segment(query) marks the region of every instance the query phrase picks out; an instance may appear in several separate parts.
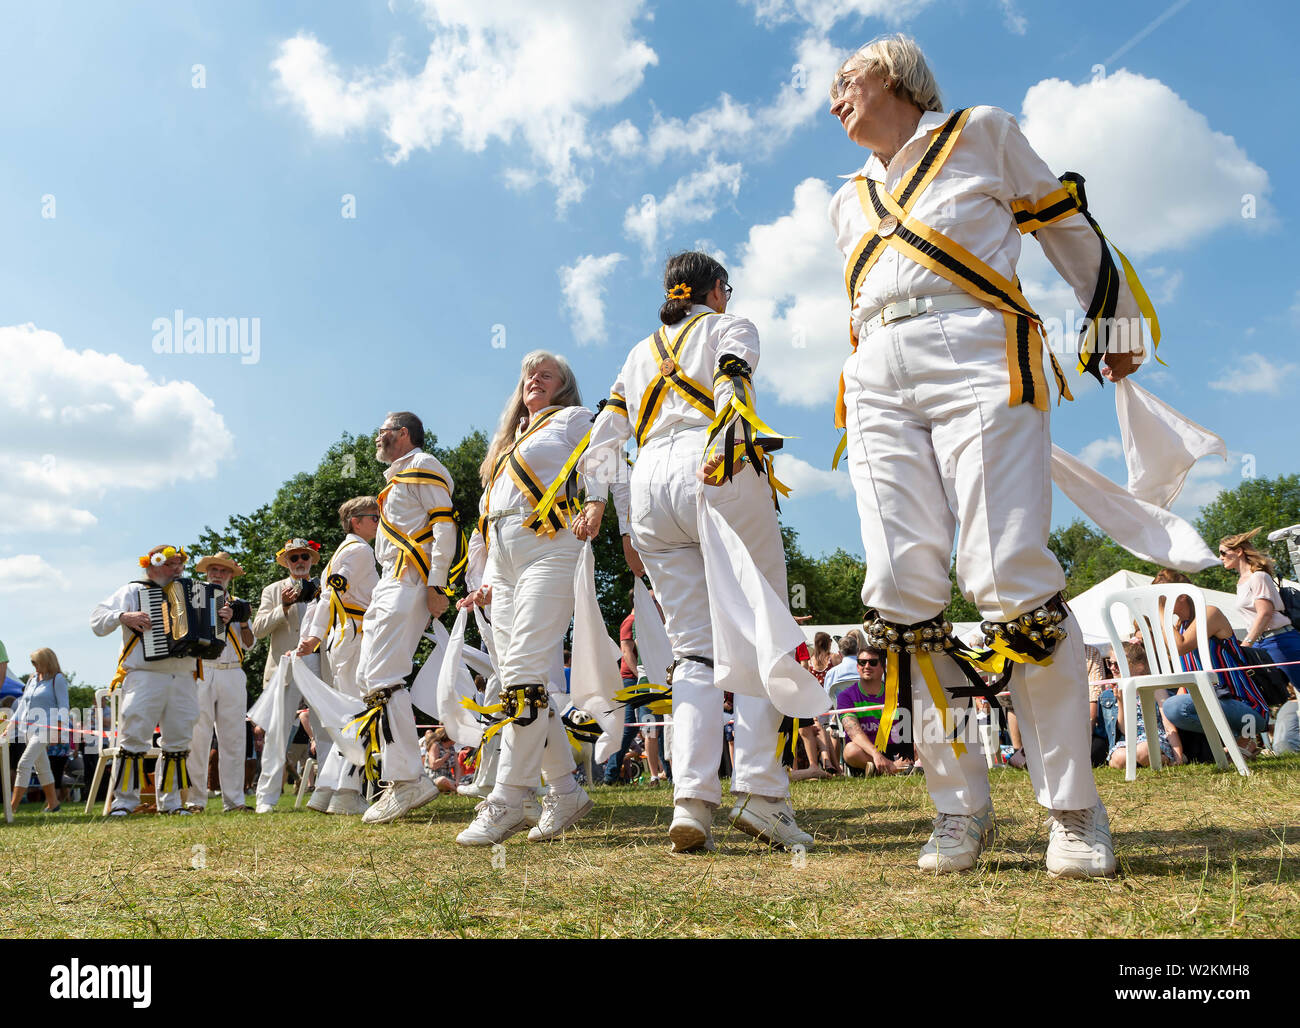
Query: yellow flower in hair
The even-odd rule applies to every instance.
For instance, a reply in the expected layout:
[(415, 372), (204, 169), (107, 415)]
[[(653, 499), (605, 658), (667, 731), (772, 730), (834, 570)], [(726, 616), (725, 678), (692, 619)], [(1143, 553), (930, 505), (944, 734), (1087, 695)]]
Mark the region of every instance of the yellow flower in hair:
[(176, 556), (177, 551), (174, 547), (170, 546), (163, 547), (162, 553), (165, 559), (170, 559)]
[(686, 283), (682, 282), (672, 287), (666, 295), (668, 299), (689, 299), (691, 296), (691, 289)]

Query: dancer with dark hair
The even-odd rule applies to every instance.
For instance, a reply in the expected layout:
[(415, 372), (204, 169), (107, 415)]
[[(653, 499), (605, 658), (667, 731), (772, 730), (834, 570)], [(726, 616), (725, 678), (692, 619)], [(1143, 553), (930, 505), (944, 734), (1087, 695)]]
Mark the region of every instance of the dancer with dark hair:
[[(674, 659), (671, 686), (673, 727), (671, 761), (674, 777), (674, 811), (669, 833), (674, 853), (714, 849), (711, 822), (721, 796), (719, 769), (722, 753), (723, 690), (715, 686), (715, 633), (699, 522), (704, 502), (722, 515), (749, 550), (752, 561), (776, 595), (786, 598), (786, 568), (775, 508), (769, 461), (758, 444), (709, 452), (712, 427), (730, 441), (733, 399), (753, 413), (752, 375), (759, 358), (759, 336), (751, 321), (725, 313), (732, 290), (724, 267), (705, 253), (685, 252), (668, 259), (664, 275), (665, 301), (660, 310), (661, 329), (632, 348), (593, 430), (589, 457), (611, 467), (622, 462), (622, 446), (632, 436), (640, 447), (631, 478), (630, 527), (635, 548), (645, 562), (664, 613)], [(799, 829), (789, 802), (789, 782), (776, 749), (782, 714), (763, 696), (737, 694), (732, 822), (744, 831), (774, 846), (811, 846), (812, 837)], [(599, 525), (604, 504), (590, 504), (584, 514), (589, 532)], [(816, 680), (799, 668), (817, 692)]]

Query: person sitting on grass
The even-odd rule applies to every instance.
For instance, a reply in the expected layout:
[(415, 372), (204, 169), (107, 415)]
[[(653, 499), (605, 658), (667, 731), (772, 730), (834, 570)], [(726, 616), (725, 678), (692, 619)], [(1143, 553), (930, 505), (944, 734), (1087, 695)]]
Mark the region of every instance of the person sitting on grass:
[[(1118, 769), (1125, 768), (1127, 759), (1127, 745), (1131, 739), (1136, 748), (1134, 752), (1138, 767), (1150, 767), (1149, 744), (1140, 703), (1136, 712), (1136, 724), (1131, 732), (1125, 722), (1123, 704), (1118, 709), (1118, 724), (1125, 737), (1118, 740), (1111, 749), (1108, 758), (1109, 766)], [(1180, 764), (1185, 763), (1181, 740), (1177, 728), (1161, 711), (1159, 730), (1159, 744), (1163, 762), (1167, 764)], [(1132, 640), (1123, 644), (1131, 677), (1151, 674), (1143, 644)], [(1160, 690), (1155, 693), (1158, 705), (1163, 705), (1168, 694), (1166, 690)]]
[(868, 777), (878, 774), (890, 775), (908, 771), (913, 765), (913, 745), (903, 741), (899, 724), (894, 723), (884, 753), (877, 748), (876, 742), (880, 721), (880, 707), (884, 698), (885, 652), (876, 648), (864, 647), (857, 652), (858, 680), (840, 691), (837, 697), (837, 710), (847, 712), (840, 715), (846, 738), (843, 754), (844, 762), (865, 772)]
[(425, 752), (425, 764), (430, 777), (441, 793), (449, 793), (455, 790), (457, 769), (456, 765), (457, 755), (455, 746), (448, 736), (444, 727), (440, 726), (428, 733), (430, 739)]

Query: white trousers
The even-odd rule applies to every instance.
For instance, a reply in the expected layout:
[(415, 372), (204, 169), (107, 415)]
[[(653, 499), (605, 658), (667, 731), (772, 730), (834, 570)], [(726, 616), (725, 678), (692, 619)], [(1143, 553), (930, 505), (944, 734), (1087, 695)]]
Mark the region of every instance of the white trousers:
[[(144, 754), (152, 747), (154, 728), (161, 727), (160, 748), (164, 753), (185, 751), (190, 747), (195, 723), (199, 714), (195, 679), (189, 672), (165, 673), (131, 669), (127, 674), (121, 688), (118, 744), (121, 750)], [(139, 804), (139, 786), (133, 783), (131, 775), (123, 774), (121, 788), (116, 788), (112, 805), (114, 809), (134, 810)], [(157, 796), (159, 810), (166, 811), (178, 809), (183, 803), (180, 790), (169, 790)], [(163, 765), (159, 760), (154, 781), (161, 788)]]
[[(359, 700), (362, 692), (357, 680), (361, 651), (362, 636), (359, 632), (349, 627), (345, 631), (341, 642), (327, 650), (323, 662), (329, 672), (328, 683), (336, 690)], [(337, 746), (333, 745), (326, 731), (316, 736), (318, 767), (316, 788), (337, 791), (360, 791), (364, 783), (362, 769), (346, 760)], [(357, 712), (362, 709), (358, 701)]]
[(48, 744), (43, 730), (31, 734), (20, 757), (13, 779), (14, 785), (26, 791), (31, 774), (35, 771), (40, 786), (53, 785), (54, 778), (47, 751)]
[[(265, 732), (260, 775), (256, 791), (256, 802), (274, 807), (280, 800), (283, 790), (288, 747), (299, 726), (297, 713), (302, 703), (302, 695), (296, 684), (291, 681), (278, 686), (282, 691), (276, 707), (269, 718), (269, 723), (262, 726)], [(311, 671), (319, 676), (320, 658), (318, 653), (301, 658)], [(315, 737), (322, 733), (313, 711), (309, 715)], [(267, 688), (277, 687), (277, 678), (273, 677)]]
[(198, 714), (190, 746), (188, 765), (191, 788), (187, 794), (187, 803), (205, 809), (207, 802), (210, 752), (214, 726), (218, 742), (218, 775), (224, 810), (237, 809), (244, 806), (247, 687), (246, 676), (242, 668), (211, 669), (205, 667), (205, 677), (195, 683)]
[[(757, 567), (780, 595), (787, 595), (784, 553), (768, 481), (745, 465), (730, 482), (717, 487), (702, 485), (695, 476), (707, 438), (707, 429), (688, 429), (654, 439), (641, 448), (631, 478), (631, 531), (635, 545), (648, 570), (665, 615), (665, 625), (675, 660), (691, 655), (714, 658), (712, 627), (697, 518), (701, 489), (710, 489), (709, 501), (746, 542)], [(719, 772), (723, 743), (723, 692), (714, 687), (712, 667), (690, 660), (681, 660), (674, 670), (671, 751), (675, 800), (698, 799), (716, 805), (721, 799)], [(788, 778), (776, 753), (777, 735), (782, 716), (765, 698), (735, 695), (735, 767), (731, 791), (781, 799), (789, 794)]]
[[(493, 523), (485, 581), (492, 583), (492, 630), (503, 685), (546, 685), (552, 677), (552, 667), (574, 614), (574, 570), (583, 545), (570, 531), (561, 529), (552, 539), (522, 528), (522, 516), (513, 516)], [(550, 701), (530, 725), (508, 724), (502, 731), (502, 748), (496, 781), (500, 785), (535, 787), (543, 770), (550, 784), (576, 770), (567, 734)]]
[(412, 659), (429, 620), (426, 585), (413, 572), (398, 580), (386, 572), (374, 589), (364, 620), (358, 675), (363, 693), (382, 687), (395, 687), (387, 705), (387, 715), (393, 739), (382, 743), (383, 776), (390, 782), (414, 782), (422, 775), (422, 768), (413, 708), (408, 689), (400, 688), (413, 668)]
[[(957, 584), (988, 620), (1005, 621), (1039, 605), (1064, 587), (1065, 578), (1047, 543), (1052, 515), (1049, 414), (1026, 404), (1008, 407), (1008, 370), (1002, 318), (984, 308), (915, 317), (865, 333), (844, 368), (849, 470), (856, 491), (867, 571), (861, 596), (887, 620), (910, 624), (937, 615), (950, 601), (949, 564), (957, 529)], [(1073, 619), (1050, 667), (1019, 666), (1013, 675), (1012, 696), (1025, 739), (1025, 753), (1038, 802), (1055, 809), (1091, 808), (1098, 800), (1091, 769), (1086, 675), (1078, 626)], [(987, 768), (977, 751), (957, 760), (947, 743), (928, 742), (924, 731), (919, 736), (927, 783), (937, 808), (943, 813), (973, 813), (988, 800)], [(918, 730), (923, 727), (929, 698), (918, 670), (913, 676)], [(935, 661), (945, 688), (965, 681), (947, 658)]]

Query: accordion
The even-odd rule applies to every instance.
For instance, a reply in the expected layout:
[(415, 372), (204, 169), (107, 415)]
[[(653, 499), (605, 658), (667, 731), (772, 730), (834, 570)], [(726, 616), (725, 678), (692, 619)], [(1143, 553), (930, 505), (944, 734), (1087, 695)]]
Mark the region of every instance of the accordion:
[(219, 659), (226, 645), (225, 631), (217, 612), (228, 601), (225, 590), (212, 583), (180, 578), (162, 587), (151, 582), (141, 583), (141, 608), (149, 617), (151, 626), (142, 633), (143, 655), (146, 661), (178, 658)]

